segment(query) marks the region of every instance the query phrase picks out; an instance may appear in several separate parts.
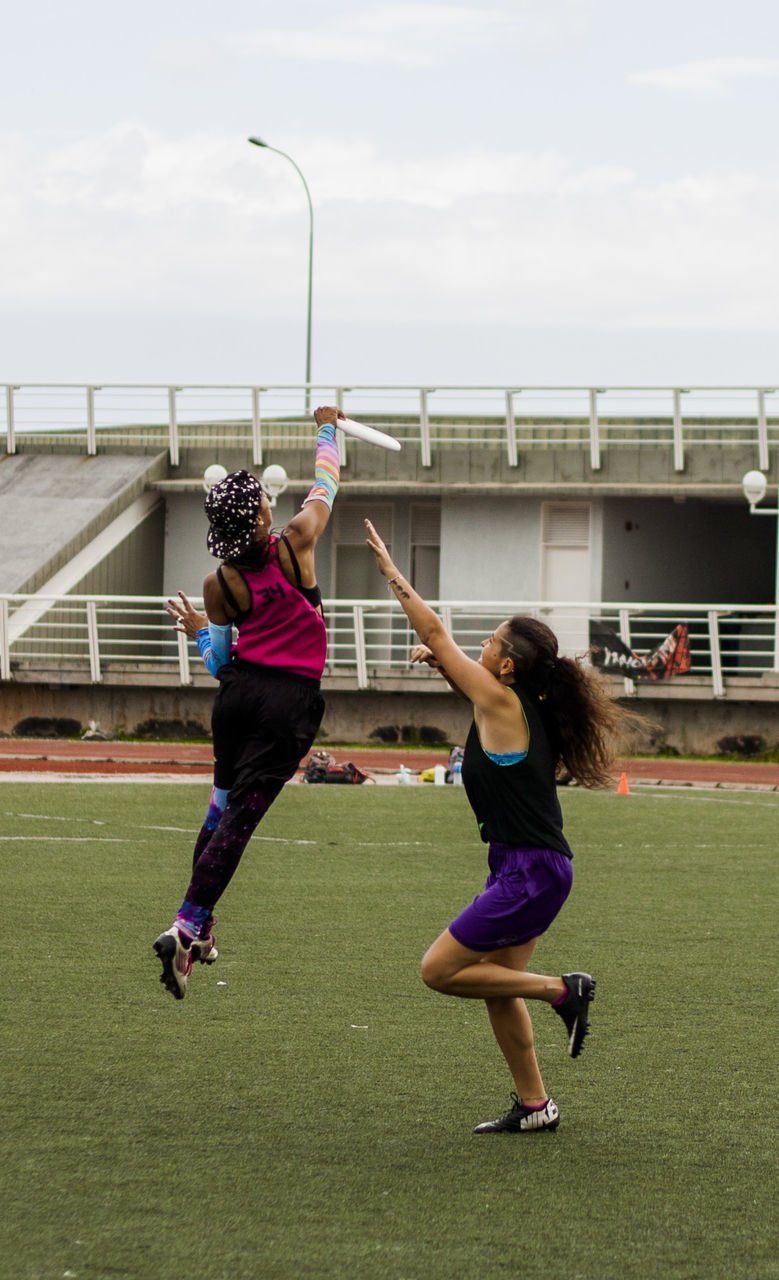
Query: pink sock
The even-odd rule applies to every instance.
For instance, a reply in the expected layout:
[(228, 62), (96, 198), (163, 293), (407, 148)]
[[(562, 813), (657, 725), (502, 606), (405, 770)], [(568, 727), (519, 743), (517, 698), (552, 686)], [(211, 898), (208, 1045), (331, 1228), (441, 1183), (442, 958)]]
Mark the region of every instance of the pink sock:
[(184, 919), (179, 916), (175, 922), (175, 926), (181, 935), (189, 941), (193, 941), (198, 938), (198, 932), (197, 928), (191, 921)]

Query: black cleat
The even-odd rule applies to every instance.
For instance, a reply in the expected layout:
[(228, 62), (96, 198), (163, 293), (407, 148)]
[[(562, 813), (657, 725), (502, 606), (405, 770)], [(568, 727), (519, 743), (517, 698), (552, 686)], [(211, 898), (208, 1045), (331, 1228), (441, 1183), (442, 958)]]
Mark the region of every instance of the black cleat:
[(562, 1004), (552, 1006), (557, 1014), (564, 1020), (568, 1034), (568, 1055), (575, 1059), (581, 1052), (584, 1040), (589, 1032), (589, 1005), (594, 998), (596, 982), (588, 973), (573, 973), (561, 975), (568, 993)]
[(174, 925), (158, 937), (152, 945), (162, 964), (162, 973), (159, 980), (164, 986), (178, 1001), (185, 997), (187, 981), (192, 969), (193, 957), (190, 943)]
[(476, 1134), (512, 1132), (554, 1131), (559, 1123), (559, 1111), (555, 1102), (550, 1097), (542, 1109), (536, 1110), (524, 1106), (516, 1093), (512, 1093), (513, 1104), (511, 1110), (497, 1119), (477, 1125), (472, 1132)]

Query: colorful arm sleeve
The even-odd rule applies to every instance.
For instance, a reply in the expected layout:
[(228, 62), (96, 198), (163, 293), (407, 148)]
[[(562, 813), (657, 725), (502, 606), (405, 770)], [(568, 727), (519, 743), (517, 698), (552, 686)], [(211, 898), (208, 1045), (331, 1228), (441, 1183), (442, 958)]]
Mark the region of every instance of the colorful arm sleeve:
[(226, 664), (230, 658), (232, 639), (232, 626), (229, 624), (221, 626), (209, 622), (208, 626), (198, 630), (195, 637), (201, 656), (210, 674), (215, 677), (220, 667)]
[(332, 510), (334, 500), (338, 490), (340, 475), (340, 466), (334, 426), (330, 423), (325, 423), (321, 428), (318, 435), (315, 462), (315, 481), (303, 504), (313, 501), (322, 501)]

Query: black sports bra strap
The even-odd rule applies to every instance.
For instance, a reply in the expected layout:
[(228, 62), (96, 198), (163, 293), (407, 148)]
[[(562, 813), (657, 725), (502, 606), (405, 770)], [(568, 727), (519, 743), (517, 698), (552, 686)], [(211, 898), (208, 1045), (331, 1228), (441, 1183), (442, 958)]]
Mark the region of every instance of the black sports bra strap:
[(298, 589), (302, 589), (302, 580), (300, 568), (296, 557), (285, 534), (281, 533), (279, 536), (279, 541), (283, 542), (288, 553), (295, 577)]
[(221, 566), (216, 568), (216, 575), (227, 605), (234, 610), (237, 616), (243, 613), (224, 577)]

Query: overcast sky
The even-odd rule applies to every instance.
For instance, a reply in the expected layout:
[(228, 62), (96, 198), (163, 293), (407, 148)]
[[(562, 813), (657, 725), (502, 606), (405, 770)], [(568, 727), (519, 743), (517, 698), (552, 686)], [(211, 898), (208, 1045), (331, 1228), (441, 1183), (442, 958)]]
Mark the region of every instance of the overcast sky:
[(777, 107), (779, 100), (779, 16), (775, 0), (653, 0), (505, 0), (398, 3), (369, 0), (139, 0), (119, 7), (102, 0), (27, 0), (5, 18), (1, 59), (0, 381), (292, 382), (304, 378), (308, 213), (302, 181), (287, 159), (246, 143), (255, 133), (293, 157), (307, 178), (314, 209), (313, 375), (324, 382), (504, 384), (537, 383), (776, 384), (779, 322)]

